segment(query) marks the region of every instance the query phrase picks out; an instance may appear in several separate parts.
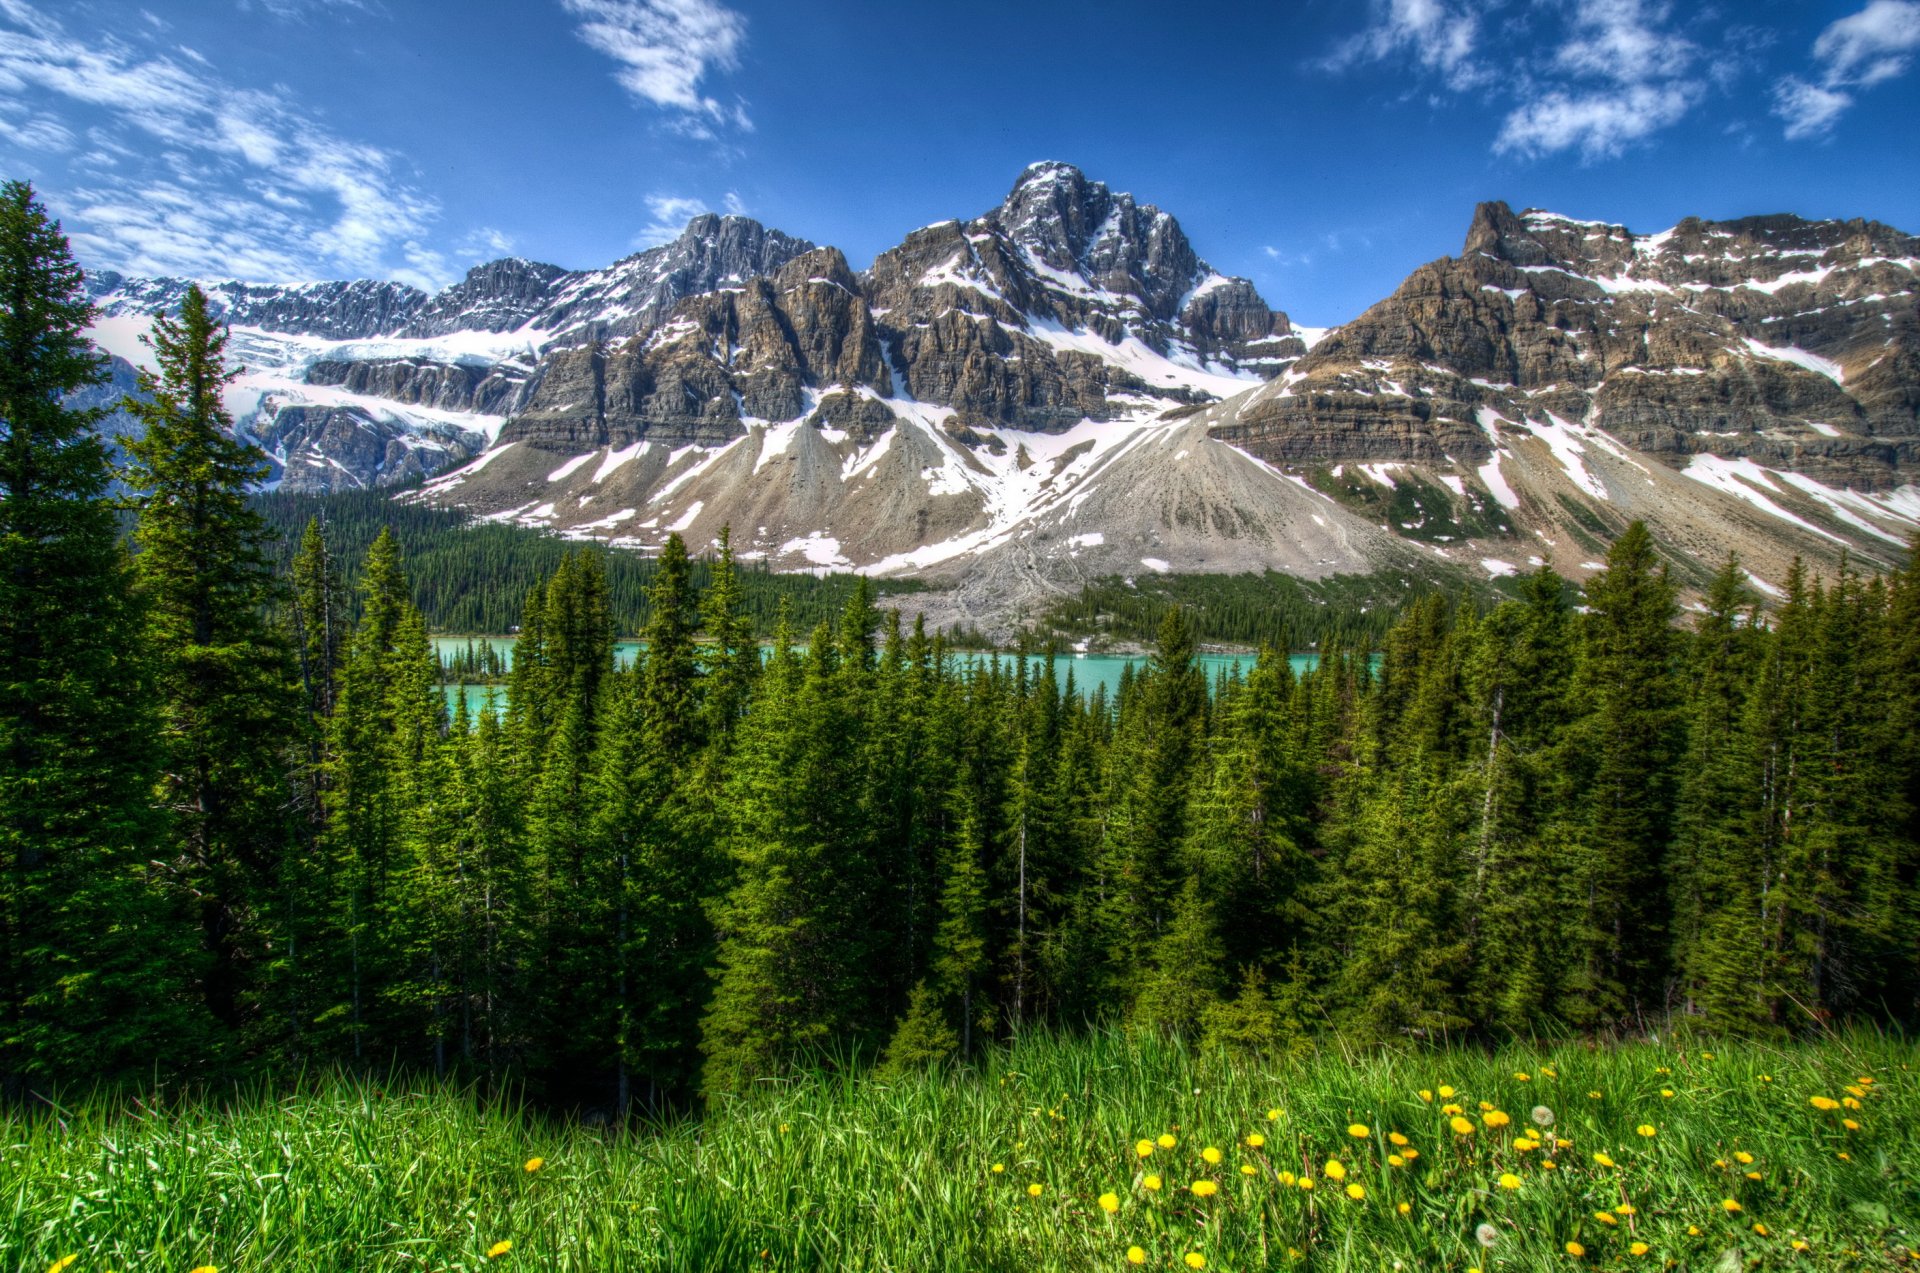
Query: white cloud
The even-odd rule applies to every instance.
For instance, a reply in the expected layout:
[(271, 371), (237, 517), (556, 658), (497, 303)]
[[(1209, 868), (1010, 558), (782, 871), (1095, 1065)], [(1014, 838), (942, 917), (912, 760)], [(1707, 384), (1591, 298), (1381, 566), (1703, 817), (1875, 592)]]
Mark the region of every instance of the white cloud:
[(1772, 112), (1785, 122), (1785, 136), (1792, 141), (1827, 135), (1855, 99), (1854, 91), (1905, 74), (1920, 43), (1920, 0), (1873, 0), (1863, 10), (1831, 23), (1814, 42), (1812, 54), (1821, 71), (1818, 84), (1792, 74), (1774, 84)]
[(455, 247), (456, 253), (463, 258), (476, 261), (494, 260), (511, 255), (517, 243), (512, 237), (494, 227), (478, 227), (464, 234)]
[(1773, 90), (1773, 113), (1785, 122), (1784, 134), (1788, 140), (1800, 140), (1820, 136), (1830, 131), (1838, 119), (1853, 102), (1852, 96), (1845, 91), (1827, 88), (1807, 82), (1796, 76), (1788, 76), (1777, 82)]
[[(105, 117), (86, 128), (90, 151), (72, 170), (84, 186), (52, 194), (79, 254), (86, 263), (137, 272), (267, 280), (344, 274), (388, 276), (430, 288), (446, 281), (446, 262), (420, 242), (439, 210), (436, 202), (395, 176), (396, 157), (376, 147), (338, 136), (308, 115), (283, 91), (268, 92), (231, 85), (209, 68), (138, 50), (110, 36), (75, 36), (24, 0), (0, 0), (0, 72), (0, 102), (31, 102), (40, 112), (92, 110)], [(71, 131), (71, 113), (54, 125)]]
[[(1662, 0), (1538, 0), (1522, 6), (1497, 0), (1375, 0), (1370, 27), (1338, 47), (1326, 64), (1335, 70), (1408, 52), (1448, 89), (1512, 102), (1492, 146), (1497, 153), (1533, 158), (1573, 150), (1589, 161), (1618, 154), (1683, 119), (1703, 98), (1713, 67), (1701, 68), (1705, 51), (1676, 24), (1673, 5)], [(1498, 22), (1501, 39), (1490, 38)]]
[(741, 103), (727, 105), (701, 92), (701, 82), (712, 73), (735, 69), (746, 34), (746, 17), (714, 0), (559, 0), (564, 8), (582, 21), (576, 32), (581, 40), (621, 65), (614, 78), (634, 97), (676, 113), (669, 127), (698, 138), (710, 139), (721, 126), (750, 132), (752, 123)]
[(1616, 89), (1575, 94), (1552, 90), (1510, 113), (1494, 144), (1495, 151), (1533, 158), (1575, 148), (1588, 160), (1617, 156), (1631, 144), (1679, 121), (1699, 98), (1698, 86), (1677, 82), (1662, 84), (1633, 84)]
[[(645, 198), (652, 222), (641, 229), (633, 238), (633, 246), (642, 249), (659, 245), (678, 238), (691, 218), (712, 212), (712, 208), (702, 199), (673, 194), (657, 193)], [(728, 215), (743, 215), (746, 206), (736, 192), (728, 192), (721, 205)]]
[(1861, 11), (1831, 23), (1816, 41), (1812, 52), (1825, 69), (1829, 85), (1844, 83), (1868, 86), (1904, 73), (1916, 48), (1920, 48), (1920, 4), (1912, 0), (1874, 0)]
[(1472, 60), (1479, 34), (1479, 17), (1470, 3), (1455, 4), (1448, 0), (1372, 0), (1372, 23), (1364, 30), (1338, 46), (1325, 64), (1338, 71), (1363, 62), (1387, 60), (1400, 55), (1411, 55), (1418, 64), (1442, 75), (1451, 87), (1465, 88), (1485, 80), (1486, 72)]

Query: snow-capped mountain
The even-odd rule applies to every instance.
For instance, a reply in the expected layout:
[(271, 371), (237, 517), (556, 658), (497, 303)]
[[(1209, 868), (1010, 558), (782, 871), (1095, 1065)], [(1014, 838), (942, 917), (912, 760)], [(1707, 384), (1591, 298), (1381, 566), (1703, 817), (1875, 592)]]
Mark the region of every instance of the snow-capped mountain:
[[(545, 350), (589, 341), (619, 339), (650, 328), (681, 298), (743, 283), (812, 247), (744, 217), (694, 217), (680, 237), (599, 270), (573, 271), (513, 258), (477, 266), (460, 282), (433, 296), (402, 284), (364, 280), (283, 285), (201, 282), (216, 312), (233, 328), (230, 361), (247, 368), (228, 395), (238, 428), (262, 444), (280, 468), (276, 480), (290, 489), (319, 490), (392, 485), (444, 470), (481, 452), (521, 402)], [(190, 280), (127, 277), (106, 270), (89, 276), (89, 292), (100, 312), (93, 336), (106, 351), (131, 364), (146, 362), (139, 340), (155, 314), (175, 312)]]
[(1920, 520), (1920, 239), (1875, 223), (1772, 216), (1713, 223), (1691, 218), (1657, 235), (1490, 202), (1477, 210), (1461, 256), (1421, 266), (1393, 296), (1329, 335), (1280, 379), (1205, 414), (1215, 435), (1300, 474), (1346, 503), (1435, 548), (1479, 555), (1493, 574), (1545, 558), (1576, 576), (1604, 554), (1605, 542), (1632, 517), (1644, 518), (1695, 577), (1735, 549), (1759, 579), (1777, 582), (1795, 553), (1833, 562), (1842, 550), (1878, 563), (1896, 559)]
[[(703, 546), (729, 525), (739, 551), (781, 569), (854, 568), (950, 581), (948, 617), (993, 623), (1031, 599), (1101, 575), (1273, 568), (1308, 577), (1443, 562), (1498, 576), (1543, 560), (1579, 577), (1629, 518), (1645, 518), (1690, 583), (1736, 549), (1761, 585), (1776, 585), (1793, 556), (1892, 562), (1920, 523), (1920, 243), (1881, 224), (1772, 217), (1681, 224), (1657, 235), (1490, 203), (1477, 210), (1463, 253), (1419, 268), (1390, 298), (1332, 332), (1296, 329), (1245, 280), (1220, 275), (1200, 259), (1173, 217), (1057, 163), (1031, 165), (992, 210), (916, 230), (857, 274), (841, 254), (737, 218), (698, 217), (678, 240), (595, 272), (497, 260), (434, 297), (386, 283), (210, 288), (233, 326), (236, 418), (281, 461), (283, 484), (312, 490), (430, 478), (412, 497), (646, 551), (676, 532)], [(97, 336), (112, 353), (138, 358), (137, 332), (186, 285), (99, 275)]]

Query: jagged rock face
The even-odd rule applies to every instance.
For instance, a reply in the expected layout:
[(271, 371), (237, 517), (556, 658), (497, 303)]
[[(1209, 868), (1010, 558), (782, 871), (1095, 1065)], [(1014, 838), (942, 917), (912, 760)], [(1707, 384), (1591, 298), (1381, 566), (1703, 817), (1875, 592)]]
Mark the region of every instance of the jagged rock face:
[(705, 214), (692, 219), (678, 239), (623, 259), (607, 269), (569, 274), (554, 281), (546, 305), (534, 323), (563, 344), (588, 339), (614, 339), (646, 331), (664, 319), (680, 299), (742, 285), (775, 272), (816, 245), (768, 228), (751, 218)]
[(663, 325), (614, 347), (596, 344), (554, 354), (545, 362), (527, 407), (503, 429), (502, 439), (569, 454), (597, 445), (627, 446), (644, 439), (676, 445), (709, 445), (742, 435), (746, 419), (784, 423), (808, 413), (810, 390), (860, 386), (883, 398), (892, 392), (874, 326), (850, 269), (838, 249), (816, 249), (789, 262), (773, 276), (682, 301)]
[(462, 281), (443, 290), (420, 307), (398, 334), (407, 337), (437, 337), (461, 331), (507, 332), (536, 325), (551, 302), (555, 282), (572, 276), (560, 267), (509, 257), (473, 267)]
[(1556, 418), (1597, 426), (1627, 445), (1678, 466), (1703, 453), (1807, 472), (1827, 483), (1883, 490), (1909, 479), (1920, 459), (1915, 375), (1920, 355), (1920, 241), (1882, 225), (1773, 216), (1714, 223), (1689, 218), (1663, 234), (1636, 237), (1625, 228), (1489, 204), (1478, 208), (1462, 255), (1423, 266), (1389, 299), (1331, 334), (1274, 387), (1221, 426), (1221, 436), (1274, 458), (1435, 463), (1442, 457), (1482, 464), (1495, 444), (1479, 412), (1514, 421)]
[(308, 365), (304, 379), (307, 384), (342, 387), (352, 392), (393, 401), (451, 411), (504, 415), (519, 407), (531, 378), (526, 369), (510, 362), (494, 364), (445, 363), (421, 358), (387, 359), (320, 359)]
[(430, 436), (408, 429), (356, 407), (320, 407), (289, 405), (273, 413), (255, 439), (274, 461), (280, 489), (310, 493), (393, 486), (430, 476), (471, 459), (484, 444), (485, 439), (449, 426)]
[[(229, 281), (201, 284), (215, 316), (224, 323), (276, 332), (343, 340), (367, 338), (393, 332), (408, 322), (427, 302), (426, 294), (405, 284), (368, 280), (355, 280), (291, 285), (256, 285)], [(87, 292), (106, 317), (175, 314), (192, 281), (172, 278), (131, 278), (109, 270), (88, 274)]]

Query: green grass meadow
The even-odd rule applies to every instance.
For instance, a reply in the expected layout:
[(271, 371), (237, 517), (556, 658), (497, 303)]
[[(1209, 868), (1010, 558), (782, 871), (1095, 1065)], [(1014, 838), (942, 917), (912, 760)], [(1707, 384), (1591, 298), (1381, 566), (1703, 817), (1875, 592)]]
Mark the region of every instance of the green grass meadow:
[(1115, 1034), (1031, 1040), (972, 1070), (896, 1081), (816, 1075), (772, 1086), (671, 1125), (619, 1133), (568, 1123), (429, 1083), (318, 1082), (291, 1094), (69, 1100), (56, 1112), (9, 1114), (0, 1126), (0, 1269), (45, 1273), (346, 1270), (1080, 1270), (1093, 1269), (1564, 1270), (1586, 1267), (1725, 1269), (1920, 1268), (1920, 1101), (1907, 1042), (1859, 1032), (1812, 1046), (1629, 1045), (1340, 1054), (1254, 1064)]

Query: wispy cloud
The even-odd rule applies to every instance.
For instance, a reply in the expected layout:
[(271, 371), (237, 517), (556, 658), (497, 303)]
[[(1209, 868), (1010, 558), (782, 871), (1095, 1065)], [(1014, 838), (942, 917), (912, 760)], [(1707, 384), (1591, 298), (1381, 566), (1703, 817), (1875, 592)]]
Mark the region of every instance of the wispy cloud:
[(1343, 70), (1358, 64), (1409, 56), (1417, 65), (1439, 73), (1452, 88), (1463, 89), (1485, 81), (1489, 73), (1474, 59), (1480, 36), (1480, 17), (1472, 4), (1456, 0), (1372, 0), (1372, 20), (1364, 30), (1340, 43), (1324, 62), (1330, 69)]
[[(339, 136), (308, 114), (284, 92), (242, 88), (226, 81), (197, 54), (140, 50), (109, 35), (76, 35), (25, 0), (0, 0), (0, 118), (13, 122), (25, 106), (36, 114), (5, 131), (0, 143), (77, 146), (83, 129), (87, 147), (70, 168), (78, 184), (55, 199), (82, 260), (136, 272), (269, 279), (347, 274), (388, 276), (430, 287), (446, 281), (445, 259), (422, 243), (439, 205), (398, 176), (399, 158), (379, 148)], [(90, 111), (99, 117), (84, 126), (75, 117)]]
[[(1533, 158), (1573, 151), (1588, 161), (1614, 156), (1678, 122), (1703, 100), (1711, 73), (1704, 50), (1676, 23), (1673, 6), (1660, 0), (1537, 0), (1528, 6), (1495, 0), (1376, 0), (1368, 28), (1339, 45), (1325, 65), (1339, 71), (1366, 61), (1403, 60), (1448, 90), (1506, 103), (1506, 112), (1492, 145), (1496, 153)], [(1497, 22), (1505, 32), (1498, 42), (1487, 37)], [(1539, 39), (1514, 39), (1514, 26)]]
[(753, 126), (742, 102), (724, 103), (702, 90), (702, 82), (715, 73), (736, 69), (747, 26), (745, 16), (712, 0), (559, 0), (564, 8), (582, 21), (575, 32), (582, 41), (620, 64), (614, 78), (636, 99), (669, 111), (668, 126), (689, 136), (712, 140), (723, 127), (750, 132)]
[(1814, 81), (1794, 75), (1783, 76), (1773, 87), (1773, 113), (1785, 122), (1785, 136), (1791, 140), (1817, 138), (1830, 133), (1841, 116), (1854, 104), (1856, 91), (1905, 74), (1920, 43), (1920, 3), (1915, 0), (1873, 0), (1863, 10), (1831, 23), (1816, 40), (1811, 51), (1819, 73)]
[[(692, 218), (715, 210), (700, 198), (656, 192), (645, 199), (652, 221), (634, 236), (633, 246), (642, 249), (668, 242), (678, 237)], [(721, 207), (728, 215), (743, 215), (747, 208), (736, 192), (727, 192)]]

